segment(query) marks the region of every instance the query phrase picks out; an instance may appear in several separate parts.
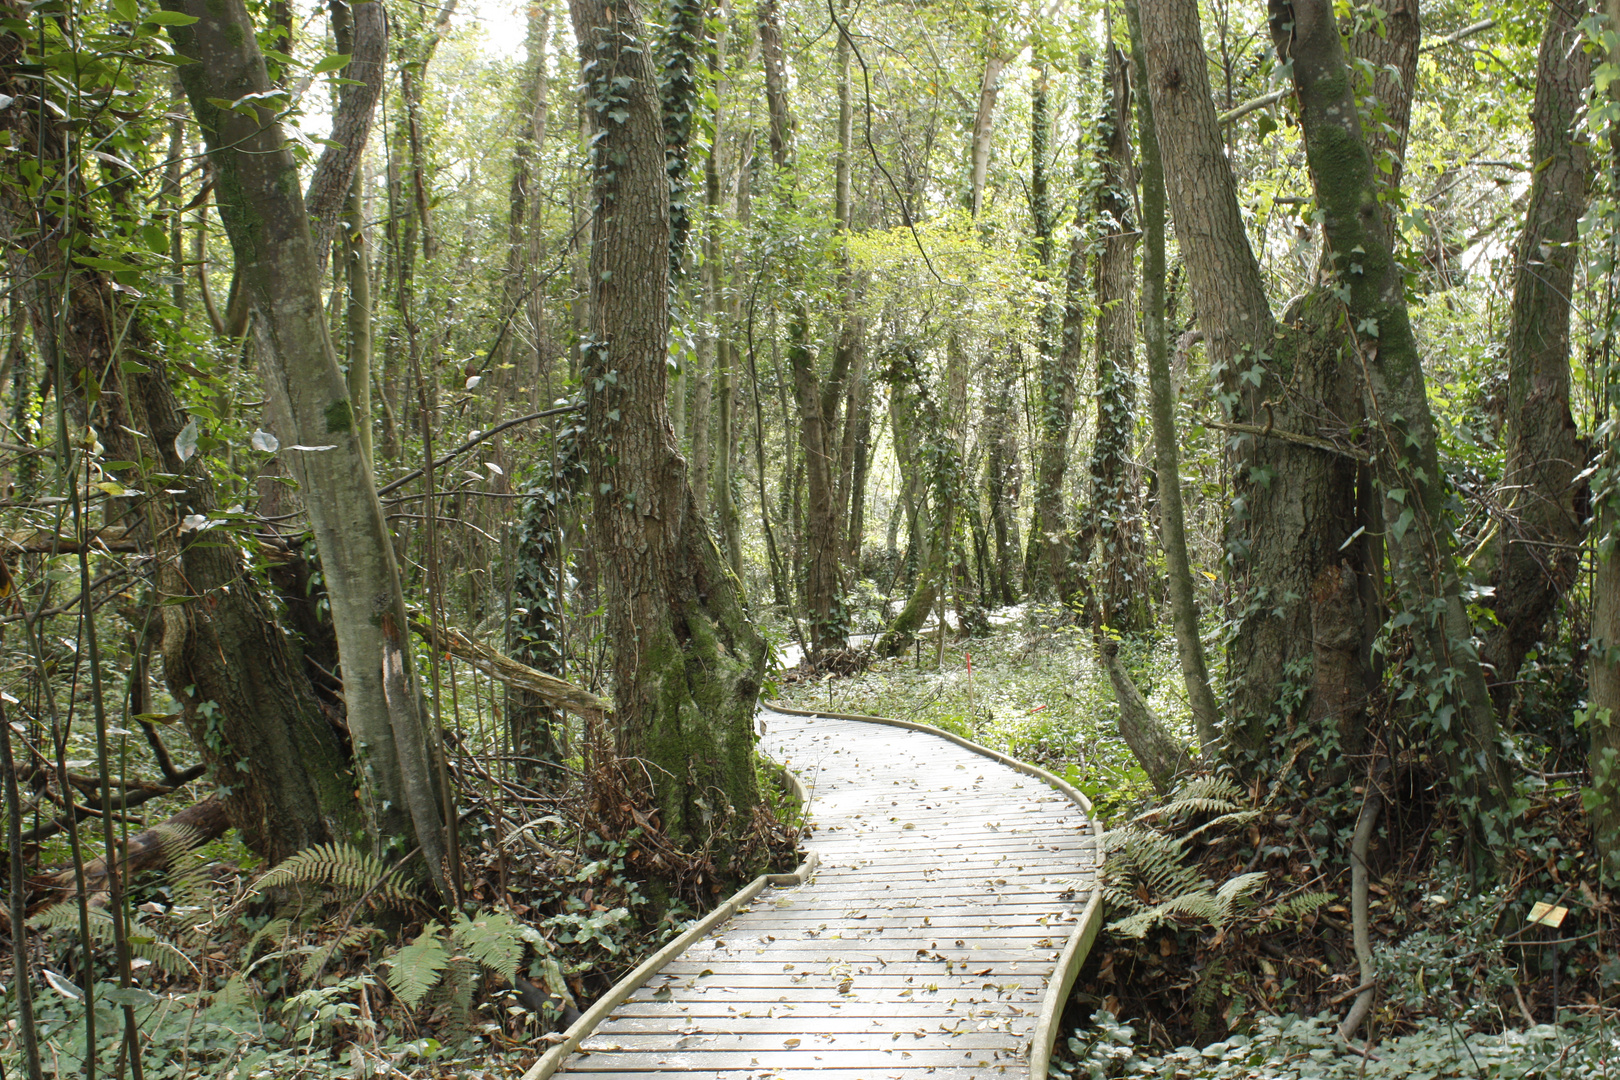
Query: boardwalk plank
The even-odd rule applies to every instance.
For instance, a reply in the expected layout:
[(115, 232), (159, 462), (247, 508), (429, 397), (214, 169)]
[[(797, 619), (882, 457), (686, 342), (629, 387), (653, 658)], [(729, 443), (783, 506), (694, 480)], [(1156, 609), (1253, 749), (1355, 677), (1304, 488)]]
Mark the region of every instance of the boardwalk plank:
[(927, 733), (859, 722), (766, 713), (763, 748), (795, 770), (812, 792), (810, 815), (817, 826), (805, 842), (822, 860), (806, 886), (768, 890), (630, 995), (565, 1064), (564, 1074), (622, 1079), (675, 1075), (712, 1080), (799, 1080), (836, 1074), (852, 1080), (955, 1080), (1024, 1075), (1029, 1042), (1054, 964), (1090, 894), (1094, 853), (1091, 826), (1072, 802), (1025, 774)]

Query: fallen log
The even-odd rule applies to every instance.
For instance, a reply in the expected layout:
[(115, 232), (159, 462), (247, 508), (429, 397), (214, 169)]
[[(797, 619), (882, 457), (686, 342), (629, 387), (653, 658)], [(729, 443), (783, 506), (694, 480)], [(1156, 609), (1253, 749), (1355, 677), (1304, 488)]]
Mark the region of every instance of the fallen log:
[[(219, 838), (230, 826), (223, 803), (216, 797), (210, 797), (173, 815), (160, 824), (131, 836), (119, 868), (126, 878), (140, 872), (161, 867), (165, 863), (164, 835), (180, 829), (189, 833), (195, 846)], [(34, 897), (30, 908), (46, 906), (77, 890), (77, 876), (71, 866), (52, 873), (36, 882), (41, 894)], [(107, 891), (109, 879), (108, 863), (105, 857), (97, 857), (84, 865), (85, 888), (90, 895)]]

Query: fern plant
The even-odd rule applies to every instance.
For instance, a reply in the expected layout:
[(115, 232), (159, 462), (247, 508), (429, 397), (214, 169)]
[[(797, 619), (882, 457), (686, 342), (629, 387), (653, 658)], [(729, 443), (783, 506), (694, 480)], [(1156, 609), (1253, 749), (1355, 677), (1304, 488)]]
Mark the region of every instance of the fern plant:
[(532, 945), (543, 958), (550, 950), (542, 934), (501, 911), (488, 911), (470, 918), (462, 913), (448, 929), (436, 921), (429, 921), (414, 940), (389, 956), (387, 984), (403, 1004), (412, 1009), (419, 1007), (436, 990), (454, 1018), (460, 1017), (470, 1008), (471, 976), (481, 969), (497, 976), (508, 983), (514, 982), (527, 949)]

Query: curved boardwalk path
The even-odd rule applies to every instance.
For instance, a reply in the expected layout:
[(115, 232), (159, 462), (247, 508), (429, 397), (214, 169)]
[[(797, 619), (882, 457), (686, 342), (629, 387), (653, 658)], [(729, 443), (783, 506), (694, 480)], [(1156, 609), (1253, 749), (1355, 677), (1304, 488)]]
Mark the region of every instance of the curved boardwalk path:
[(808, 885), (771, 889), (657, 974), (612, 1013), (560, 1070), (560, 1075), (629, 1078), (672, 1074), (733, 1080), (796, 1080), (813, 1075), (859, 1080), (1027, 1076), (1030, 1038), (1054, 966), (1090, 893), (1093, 850), (1088, 824), (1078, 806), (1040, 780), (931, 734), (860, 721), (766, 713), (762, 748), (791, 768), (809, 789), (815, 830), (806, 843), (821, 859)]

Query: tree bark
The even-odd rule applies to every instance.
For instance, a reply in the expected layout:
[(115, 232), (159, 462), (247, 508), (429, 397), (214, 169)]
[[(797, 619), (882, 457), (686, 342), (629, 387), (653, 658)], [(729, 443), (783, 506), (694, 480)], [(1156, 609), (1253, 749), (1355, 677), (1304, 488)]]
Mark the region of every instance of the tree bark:
[(1461, 594), (1424, 374), (1406, 308), (1402, 270), (1382, 240), (1372, 159), (1362, 135), (1343, 47), (1331, 6), (1326, 0), (1301, 0), (1291, 5), (1271, 0), (1271, 29), (1279, 55), (1291, 60), (1308, 162), (1323, 217), (1324, 243), (1332, 251), (1337, 298), (1343, 307), (1356, 360), (1363, 371), (1392, 572), (1408, 615), (1428, 686), (1420, 685), (1418, 697), (1435, 699), (1430, 715), (1482, 864), (1493, 864), (1505, 838), (1500, 814), (1512, 789), (1499, 757), (1496, 719)]
[(1094, 269), (1094, 293), (1096, 300), (1097, 425), (1090, 463), (1089, 532), (1093, 533), (1101, 571), (1097, 597), (1103, 624), (1123, 634), (1143, 631), (1152, 623), (1141, 522), (1142, 507), (1139, 488), (1130, 459), (1135, 426), (1134, 360), (1136, 325), (1133, 285), (1138, 234), (1133, 207), (1136, 181), (1130, 136), (1130, 86), (1125, 57), (1110, 44), (1107, 71), (1109, 94), (1099, 125), (1098, 153), (1100, 172), (1093, 227), (1102, 230), (1101, 247)]
[(1499, 624), (1486, 634), (1481, 658), (1494, 668), (1493, 698), (1498, 710), (1507, 710), (1524, 656), (1538, 643), (1562, 595), (1575, 583), (1586, 512), (1583, 473), (1589, 453), (1570, 411), (1570, 299), (1579, 252), (1577, 226), (1587, 204), (1591, 168), (1586, 147), (1575, 131), (1591, 80), (1591, 64), (1581, 23), (1586, 5), (1559, 1), (1549, 5), (1548, 23), (1541, 42), (1531, 119), (1533, 172), (1524, 227), (1514, 253), (1514, 284), (1507, 343), (1508, 375), (1505, 433), (1504, 505), (1493, 575), (1492, 605)]
[(978, 105), (973, 124), (970, 147), (969, 209), (974, 220), (980, 216), (992, 145), (994, 111), (998, 95), (1001, 74), (1008, 58), (1003, 54), (999, 42), (992, 42), (985, 63)]
[(1169, 791), (1175, 776), (1192, 766), (1187, 753), (1169, 732), (1161, 719), (1151, 710), (1119, 660), (1117, 642), (1105, 639), (1100, 645), (1100, 653), (1110, 678), (1119, 712), (1118, 726), (1123, 739), (1159, 794), (1163, 795)]
[(350, 5), (343, 0), (329, 0), (339, 50), (349, 52), (351, 59), (344, 69), (332, 128), (305, 195), (318, 271), (323, 272), (341, 222), (346, 219), (345, 209), (369, 136), (375, 107), (382, 94), (388, 41), (387, 20), (382, 0), (358, 0)]
[(1003, 605), (1018, 603), (1018, 594), (1014, 584), (1019, 551), (1017, 511), (1022, 474), (1019, 451), (1020, 443), (1016, 427), (1013, 392), (1017, 377), (1016, 355), (1009, 343), (1003, 352), (1001, 369), (994, 373), (994, 386), (990, 391), (981, 436), (986, 445), (986, 484), (993, 539), (992, 563), (996, 594)]
[[(102, 272), (63, 266), (63, 221), (34, 204), (15, 202), (13, 185), (0, 185), (6, 204), (0, 230), (10, 235), (13, 279), (23, 284), (38, 344), (69, 407), (97, 428), (112, 460), (147, 461), (170, 477), (160, 485), (177, 493), (150, 493), (128, 505), (126, 522), (145, 550), (153, 552), (157, 589), (166, 596), (190, 599), (159, 608), (164, 676), (189, 732), (217, 781), (226, 812), (249, 846), (270, 862), (349, 831), (357, 824), (345, 740), (317, 701), (295, 647), (275, 621), (272, 603), (244, 567), (236, 544), (215, 542), (215, 534), (180, 528), (187, 515), (209, 516), (218, 506), (203, 456), (180, 457), (175, 441), (191, 420), (175, 398), (149, 307), (130, 307)], [(14, 150), (56, 161), (68, 150), (63, 131), (52, 124), (40, 129), (37, 109), (7, 109), (0, 116)], [(0, 36), (0, 72), (20, 73), (21, 39), (7, 33)], [(83, 234), (96, 230), (96, 210), (75, 191), (74, 227)], [(9, 76), (0, 88), (14, 96), (38, 93), (37, 84), (16, 85)], [(120, 476), (130, 487), (147, 487), (133, 470)], [(87, 380), (100, 387), (93, 404), (82, 395)]]
[(191, 25), (170, 27), (179, 52), (197, 61), (180, 72), (218, 177), (222, 214), (243, 281), (253, 298), (259, 364), (283, 445), (313, 447), (288, 454), (304, 497), (323, 567), (342, 664), (347, 717), (360, 765), (362, 796), (375, 848), (421, 846), (427, 871), (442, 899), (453, 903), (446, 818), (449, 801), (438, 733), (431, 730), (421, 711), (406, 628), (407, 616), (390, 536), (354, 420), (354, 412), (324, 321), (316, 256), (293, 158), (279, 124), (267, 108), (245, 113), (216, 106), (268, 90), (268, 81), (250, 17), (240, 0), (168, 0), (167, 8), (198, 19)]
[[(1076, 587), (1070, 569), (1070, 540), (1063, 493), (1068, 457), (1068, 441), (1074, 413), (1082, 325), (1081, 306), (1085, 243), (1078, 233), (1071, 244), (1065, 279), (1065, 302), (1062, 315), (1048, 280), (1038, 336), (1038, 448), (1035, 454), (1035, 491), (1025, 575), (1026, 592), (1068, 599)], [(1038, 70), (1032, 94), (1030, 201), (1037, 247), (1038, 275), (1047, 282), (1052, 266), (1054, 221), (1050, 193), (1048, 146), (1051, 134), (1049, 72), (1044, 66)], [(1057, 338), (1061, 319), (1062, 341)]]
[[(1176, 396), (1171, 379), (1165, 313), (1165, 193), (1164, 176), (1150, 97), (1143, 92), (1136, 97), (1141, 159), (1143, 251), (1142, 287), (1143, 333), (1149, 381), (1162, 548), (1165, 553), (1173, 629), (1176, 638), (1179, 662), (1204, 761), (1212, 761), (1219, 747), (1220, 712), (1211, 684), (1199, 626), (1199, 614), (1186, 541), (1175, 414)], [(1132, 39), (1134, 68), (1139, 86), (1147, 85), (1147, 62), (1142, 43), (1138, 0), (1128, 0), (1126, 8)]]
[[(1358, 426), (1362, 405), (1350, 365), (1341, 362), (1343, 336), (1335, 329), (1338, 317), (1319, 290), (1306, 298), (1279, 336), (1237, 202), (1236, 189), (1211, 96), (1196, 7), (1190, 0), (1167, 0), (1139, 7), (1148, 86), (1169, 201), (1220, 401), (1231, 418), (1250, 429), (1228, 441), (1234, 486), (1226, 545), (1238, 598), (1233, 617), (1241, 624), (1229, 644), (1227, 749), (1258, 754), (1274, 718), (1283, 718), (1314, 692), (1312, 591), (1323, 572), (1349, 558), (1342, 549), (1358, 527), (1354, 460), (1266, 434), (1272, 429), (1345, 439)], [(1323, 593), (1338, 604), (1358, 601), (1357, 594)], [(1322, 613), (1339, 624), (1341, 612)]]
[[(655, 82), (640, 14), (634, 5), (604, 0), (572, 0), (571, 10), (596, 132), (591, 154), (595, 228), (590, 270), (592, 318), (581, 361), (587, 406), (585, 443), (593, 493), (593, 516), (607, 599), (607, 627), (614, 650), (615, 713), (619, 753), (646, 760), (665, 832), (696, 848), (717, 834), (734, 840), (750, 832), (759, 796), (754, 777), (754, 709), (764, 670), (765, 644), (747, 618), (740, 588), (697, 513), (665, 407), (668, 322), (668, 194)], [(732, 864), (727, 872), (745, 878), (757, 868)]]

